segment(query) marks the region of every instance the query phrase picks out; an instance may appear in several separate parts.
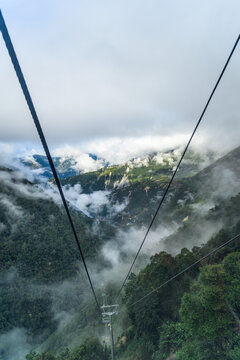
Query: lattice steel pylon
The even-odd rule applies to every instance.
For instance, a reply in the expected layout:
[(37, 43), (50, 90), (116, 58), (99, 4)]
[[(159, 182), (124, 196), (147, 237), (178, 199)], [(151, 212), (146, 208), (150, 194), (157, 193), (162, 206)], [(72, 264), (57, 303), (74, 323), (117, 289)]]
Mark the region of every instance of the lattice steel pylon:
[(106, 323), (110, 329), (111, 345), (111, 350), (112, 360), (114, 360), (114, 343), (113, 332), (112, 317), (113, 315), (117, 315), (118, 313), (118, 304), (113, 304), (115, 305), (105, 305), (101, 306), (102, 312), (102, 319), (103, 323)]

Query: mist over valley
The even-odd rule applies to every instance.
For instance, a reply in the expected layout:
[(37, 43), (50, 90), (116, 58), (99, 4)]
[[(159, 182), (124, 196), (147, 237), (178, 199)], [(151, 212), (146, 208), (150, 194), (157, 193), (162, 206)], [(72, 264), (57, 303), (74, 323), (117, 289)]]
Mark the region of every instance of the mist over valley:
[[(18, 359), (24, 359), (24, 355), (30, 348), (61, 351), (67, 346), (73, 347), (91, 335), (102, 339), (101, 323), (96, 322), (94, 304), (84, 270), (56, 188), (45, 166), (45, 157), (35, 155), (32, 162), (23, 160), (8, 167), (1, 167), (0, 174), (1, 286), (0, 297), (2, 313), (1, 330), (2, 352), (9, 360), (16, 359), (9, 349), (9, 341), (17, 339), (23, 350)], [(125, 163), (112, 165), (107, 163), (96, 171), (72, 173), (73, 159), (69, 159), (68, 166), (64, 168), (64, 176), (61, 181), (81, 243), (86, 260), (100, 301), (104, 301), (105, 292), (111, 299), (126, 274), (150, 222), (181, 153), (181, 148), (162, 153), (155, 153), (132, 159)], [(193, 150), (189, 152), (170, 190), (165, 203), (158, 216), (133, 270), (136, 275), (148, 265), (151, 257), (166, 251), (176, 258), (183, 248), (190, 250), (194, 249), (204, 253), (204, 245), (225, 228), (232, 228), (238, 224), (239, 204), (239, 171), (240, 147), (222, 157), (216, 153), (208, 151), (203, 155)], [(128, 321), (124, 312), (116, 328), (116, 335), (123, 331), (124, 324)], [(61, 167), (63, 162), (58, 158), (55, 163)], [(86, 318), (83, 314), (86, 306), (89, 312)], [(65, 336), (68, 328), (69, 335)]]

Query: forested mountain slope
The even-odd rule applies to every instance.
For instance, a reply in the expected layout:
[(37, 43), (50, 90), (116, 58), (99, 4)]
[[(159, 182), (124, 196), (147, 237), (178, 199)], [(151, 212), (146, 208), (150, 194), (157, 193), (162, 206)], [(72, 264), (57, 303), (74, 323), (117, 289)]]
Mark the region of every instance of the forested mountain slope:
[[(0, 174), (0, 261), (1, 279), (0, 302), (1, 313), (0, 330), (2, 334), (17, 327), (26, 329), (29, 341), (34, 342), (45, 339), (51, 331), (56, 328), (57, 321), (56, 314), (68, 309), (72, 311), (88, 296), (89, 288), (81, 263), (81, 259), (63, 208), (49, 195), (40, 187), (22, 178), (21, 173), (1, 167)], [(79, 211), (72, 209), (72, 215), (84, 254), (88, 262), (95, 262), (99, 257), (99, 252), (104, 243), (113, 235), (115, 230), (109, 226), (101, 223), (95, 224), (93, 220)], [(98, 260), (97, 264), (100, 268), (106, 265)], [(74, 289), (73, 297), (68, 293)]]
[[(238, 340), (229, 343), (229, 347), (221, 345), (229, 335), (235, 338), (235, 333), (223, 333), (217, 328), (212, 338), (207, 338), (205, 357), (199, 358), (189, 342), (188, 332), (194, 330), (187, 323), (190, 319), (185, 316), (186, 292), (190, 294), (188, 299), (201, 299), (207, 285), (203, 277), (213, 276), (211, 271), (220, 271), (220, 283), (225, 284), (221, 277), (230, 276), (224, 269), (227, 254), (234, 265), (239, 260), (229, 253), (240, 250), (236, 242), (200, 265), (137, 307), (130, 307), (131, 303), (180, 270), (235, 234), (239, 231), (240, 190), (239, 183), (240, 147), (221, 158), (205, 162), (194, 154), (190, 154), (174, 183), (164, 205), (159, 214), (137, 264), (126, 287), (122, 301), (126, 307), (115, 320), (116, 350), (118, 359), (164, 359), (179, 352), (177, 359), (208, 359), (214, 347), (223, 354), (232, 352)], [(87, 340), (84, 350), (77, 350), (83, 355), (73, 355), (71, 350), (60, 359), (77, 359), (89, 356), (91, 349), (98, 349), (99, 343), (87, 339), (88, 335), (97, 337), (101, 340), (108, 340), (96, 311), (68, 223), (53, 185), (40, 181), (28, 181), (21, 172), (0, 168), (0, 248), (1, 282), (0, 298), (1, 310), (1, 334), (8, 334), (15, 329), (24, 329), (27, 343), (39, 349), (59, 353), (67, 347), (73, 348)], [(64, 189), (86, 258), (91, 270), (99, 299), (106, 292), (108, 302), (114, 301), (117, 290), (128, 269), (146, 228), (166, 186), (177, 160), (177, 154), (172, 151), (167, 160), (158, 161), (150, 154), (144, 164), (143, 159), (121, 166), (107, 167), (92, 173), (82, 174), (63, 180)], [(200, 333), (192, 341), (196, 349), (202, 349), (204, 342)], [(230, 299), (237, 296), (229, 287), (225, 296)], [(238, 315), (238, 302), (231, 300), (231, 306)], [(101, 358), (108, 357), (108, 349), (103, 345)], [(231, 313), (227, 313), (226, 324), (232, 323)], [(8, 359), (5, 347), (0, 355)], [(37, 355), (32, 354), (32, 359), (43, 359)], [(208, 263), (210, 267), (200, 270)], [(237, 268), (233, 267), (234, 277)]]

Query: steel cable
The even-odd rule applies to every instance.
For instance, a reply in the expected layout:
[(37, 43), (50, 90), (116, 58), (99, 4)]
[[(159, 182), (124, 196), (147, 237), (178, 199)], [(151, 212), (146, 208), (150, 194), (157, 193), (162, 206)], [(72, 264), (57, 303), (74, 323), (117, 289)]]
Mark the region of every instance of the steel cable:
[(179, 161), (167, 186), (159, 204), (152, 219), (139, 248), (136, 254), (128, 272), (126, 276), (120, 289), (116, 299), (120, 296), (120, 294), (123, 289), (125, 284), (129, 277), (133, 267), (142, 248), (149, 233), (151, 228), (164, 201), (174, 179), (181, 164), (186, 153), (195, 134), (209, 105), (210, 102), (220, 82), (225, 71), (234, 52), (237, 46), (240, 39), (240, 35), (238, 35), (237, 39), (224, 66), (212, 91), (203, 110), (197, 123), (184, 150)]
[(99, 311), (101, 311), (100, 307), (91, 279), (86, 263), (80, 244), (78, 237), (69, 209), (67, 202), (64, 195), (58, 175), (53, 161), (42, 129), (31, 97), (19, 63), (10, 37), (1, 11), (0, 9), (0, 29), (13, 65), (18, 79), (21, 87), (29, 109), (38, 132), (40, 139), (48, 160), (58, 189), (71, 227), (76, 243), (82, 259), (83, 263), (91, 288), (93, 294)]

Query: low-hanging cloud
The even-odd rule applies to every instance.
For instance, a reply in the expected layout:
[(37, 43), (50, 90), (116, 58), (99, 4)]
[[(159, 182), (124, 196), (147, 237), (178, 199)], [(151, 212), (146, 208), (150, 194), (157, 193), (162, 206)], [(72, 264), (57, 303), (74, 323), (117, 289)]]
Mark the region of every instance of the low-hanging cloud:
[[(24, 210), (19, 206), (15, 204), (13, 199), (9, 196), (4, 195), (4, 196), (0, 194), (0, 205), (2, 205), (5, 209), (7, 213), (11, 218), (16, 219), (22, 218), (24, 215)], [(0, 230), (2, 230), (4, 229), (3, 225), (5, 224), (0, 224), (3, 226), (0, 226)]]
[[(72, 168), (78, 171), (79, 172), (83, 172), (83, 173), (87, 172), (96, 171), (101, 168), (105, 167), (106, 161), (103, 159), (94, 159), (87, 153), (82, 152), (81, 150), (76, 147), (74, 147), (67, 145), (69, 146), (66, 146), (62, 149), (58, 149), (54, 151), (54, 154), (56, 154), (56, 156), (61, 156), (61, 162), (62, 162), (68, 159), (72, 159), (73, 161)], [(92, 150), (89, 149), (90, 154)]]
[[(128, 231), (119, 230), (114, 238), (106, 243), (102, 248), (101, 254), (108, 266), (101, 270), (102, 271), (96, 270), (96, 264), (91, 264), (90, 267), (94, 282), (99, 287), (104, 286), (109, 282), (120, 283), (124, 278), (142, 241), (146, 231), (146, 227), (139, 228), (131, 227)], [(143, 268), (149, 261), (149, 257), (157, 253), (166, 249), (166, 245), (164, 243), (164, 239), (175, 232), (179, 226), (175, 223), (166, 225), (164, 224), (159, 226), (156, 230), (152, 231), (149, 235), (148, 241), (146, 241), (142, 249), (140, 256), (132, 271), (137, 272)]]
[[(130, 137), (126, 137), (122, 138), (120, 137), (96, 139), (92, 141), (85, 142), (80, 145), (68, 145), (57, 147), (54, 151), (54, 156), (66, 156), (74, 158), (78, 163), (78, 168), (81, 169), (88, 168), (88, 171), (92, 171), (90, 168), (94, 166), (96, 170), (102, 167), (107, 163), (113, 165), (125, 163), (134, 158), (140, 157), (148, 154), (168, 151), (183, 145), (187, 141), (188, 135), (184, 134), (179, 134), (172, 136), (160, 136), (154, 135), (150, 136)], [(89, 164), (87, 168), (86, 164), (87, 163), (81, 162), (83, 155), (90, 153), (95, 154), (100, 159), (94, 162), (92, 158), (87, 158)]]
[(82, 189), (80, 184), (77, 184), (73, 186), (64, 186), (64, 192), (66, 197), (70, 204), (90, 217), (95, 216), (100, 214), (104, 207), (107, 209), (107, 213), (110, 218), (115, 215), (126, 207), (128, 203), (128, 199), (126, 199), (121, 203), (117, 202), (113, 203), (111, 201), (111, 192), (106, 190), (100, 191), (95, 191), (89, 194), (82, 193)]
[(1, 190), (4, 191), (11, 192), (12, 196), (16, 196), (23, 197), (29, 199), (37, 199), (41, 198), (46, 199), (48, 198), (47, 194), (44, 192), (42, 188), (46, 182), (46, 181), (40, 177), (41, 185), (33, 184), (26, 180), (29, 174), (31, 179), (34, 180), (34, 176), (31, 174), (29, 169), (25, 169), (25, 171), (18, 170), (12, 171), (4, 170), (0, 170), (0, 176)]
[(30, 351), (31, 347), (28, 343), (27, 340), (27, 335), (26, 330), (25, 330), (21, 328), (14, 328), (14, 329), (4, 334), (0, 335), (0, 355), (2, 359), (7, 360), (25, 360), (26, 358), (27, 353)]
[[(8, 192), (0, 194), (0, 204), (5, 207), (11, 216), (19, 218), (25, 214), (22, 208), (15, 203), (14, 197), (20, 197), (35, 200), (41, 199), (53, 201), (60, 206), (62, 203), (57, 187), (53, 184), (49, 183), (42, 177), (35, 176), (36, 183), (27, 182), (25, 176), (32, 172), (30, 169), (26, 169), (22, 166), (21, 170), (10, 171), (0, 170), (0, 181), (3, 192), (4, 189)], [(67, 200), (72, 207), (82, 212), (87, 216), (91, 217), (100, 215), (103, 209), (105, 208), (109, 217), (112, 217), (124, 209), (128, 203), (128, 199), (124, 199), (120, 204), (117, 200), (114, 204), (111, 200), (111, 192), (106, 190), (97, 191), (87, 194), (83, 193), (80, 183), (72, 186), (67, 185), (62, 187)], [(32, 174), (29, 178), (33, 178)]]

